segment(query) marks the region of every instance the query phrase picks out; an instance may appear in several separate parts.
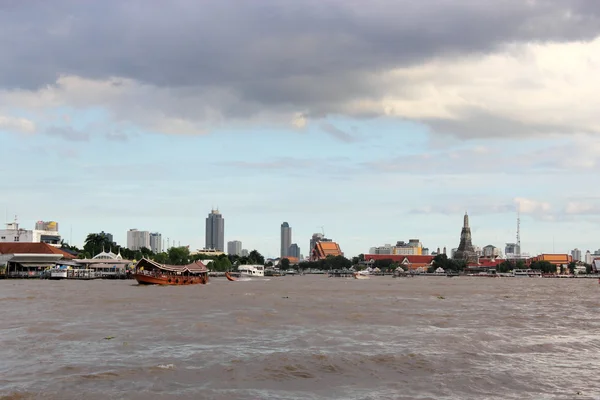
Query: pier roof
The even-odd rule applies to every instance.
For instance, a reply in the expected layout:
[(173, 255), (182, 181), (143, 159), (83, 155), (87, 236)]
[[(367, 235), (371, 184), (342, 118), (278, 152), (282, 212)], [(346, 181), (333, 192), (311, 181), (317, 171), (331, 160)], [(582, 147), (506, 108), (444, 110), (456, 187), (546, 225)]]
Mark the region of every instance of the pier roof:
[(0, 254), (49, 254), (62, 255), (62, 258), (69, 259), (73, 259), (78, 258), (71, 254), (60, 249), (50, 245), (46, 243), (28, 242), (9, 242), (7, 243), (0, 243)]

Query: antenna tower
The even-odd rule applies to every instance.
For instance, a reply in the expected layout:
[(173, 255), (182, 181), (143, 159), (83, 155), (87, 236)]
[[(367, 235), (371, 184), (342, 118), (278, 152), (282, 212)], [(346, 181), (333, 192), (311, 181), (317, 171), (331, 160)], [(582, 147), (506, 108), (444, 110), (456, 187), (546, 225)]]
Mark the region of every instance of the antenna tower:
[(521, 252), (520, 233), (520, 212), (518, 212), (517, 221), (517, 231), (516, 235), (517, 247), (517, 255), (520, 259)]

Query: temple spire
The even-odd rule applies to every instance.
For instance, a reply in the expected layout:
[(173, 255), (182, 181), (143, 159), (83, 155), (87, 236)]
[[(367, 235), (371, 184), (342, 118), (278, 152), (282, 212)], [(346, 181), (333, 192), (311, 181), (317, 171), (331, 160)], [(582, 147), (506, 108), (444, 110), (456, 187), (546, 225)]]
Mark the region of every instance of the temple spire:
[(465, 212), (464, 219), (464, 226), (462, 227), (466, 228), (469, 228), (469, 219), (468, 214), (469, 213)]

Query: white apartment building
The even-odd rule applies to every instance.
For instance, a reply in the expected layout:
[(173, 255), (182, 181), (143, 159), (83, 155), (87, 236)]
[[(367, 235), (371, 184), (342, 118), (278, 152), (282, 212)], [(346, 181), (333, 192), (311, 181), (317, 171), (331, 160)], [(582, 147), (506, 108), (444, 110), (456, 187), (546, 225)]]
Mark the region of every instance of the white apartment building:
[(58, 224), (55, 222), (51, 222), (37, 221), (35, 230), (28, 230), (20, 228), (18, 223), (16, 221), (6, 224), (6, 229), (0, 230), (0, 242), (17, 242), (40, 243), (46, 243), (59, 248), (61, 245), (61, 237), (58, 231)]
[(156, 254), (161, 253), (163, 250), (162, 236), (159, 232), (154, 232), (149, 234), (149, 247), (152, 252)]
[(127, 248), (134, 251), (139, 250), (143, 247), (150, 249), (151, 248), (150, 241), (150, 231), (140, 231), (136, 229), (130, 229), (127, 233)]

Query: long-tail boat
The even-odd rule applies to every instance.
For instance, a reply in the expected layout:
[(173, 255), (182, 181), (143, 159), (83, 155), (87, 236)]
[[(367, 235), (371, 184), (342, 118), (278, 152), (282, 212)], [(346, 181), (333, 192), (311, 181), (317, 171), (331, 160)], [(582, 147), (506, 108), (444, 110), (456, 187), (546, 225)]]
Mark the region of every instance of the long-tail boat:
[(236, 281), (237, 279), (231, 276), (229, 272), (225, 272), (225, 277), (226, 277), (228, 281)]
[(206, 284), (209, 280), (207, 267), (201, 261), (197, 261), (187, 265), (175, 265), (161, 264), (143, 257), (135, 266), (135, 270), (133, 276), (139, 284), (150, 285), (179, 285), (202, 284)]

